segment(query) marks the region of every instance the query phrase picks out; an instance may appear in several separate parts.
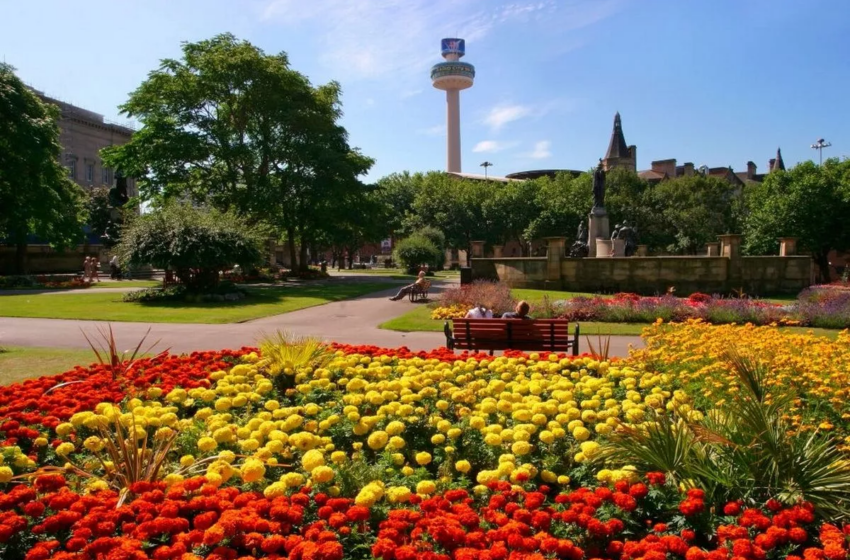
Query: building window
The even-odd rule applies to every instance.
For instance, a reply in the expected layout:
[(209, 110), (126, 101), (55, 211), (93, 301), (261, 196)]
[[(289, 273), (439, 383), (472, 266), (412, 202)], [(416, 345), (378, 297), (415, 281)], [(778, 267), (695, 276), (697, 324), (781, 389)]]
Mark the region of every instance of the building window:
[(111, 185), (110, 176), (110, 170), (106, 167), (102, 168), (102, 184), (107, 185)]
[(89, 184), (94, 182), (94, 163), (87, 163), (86, 166), (86, 180)]
[(71, 179), (76, 180), (77, 173), (76, 170), (76, 162), (75, 160), (71, 160), (68, 165), (69, 176)]

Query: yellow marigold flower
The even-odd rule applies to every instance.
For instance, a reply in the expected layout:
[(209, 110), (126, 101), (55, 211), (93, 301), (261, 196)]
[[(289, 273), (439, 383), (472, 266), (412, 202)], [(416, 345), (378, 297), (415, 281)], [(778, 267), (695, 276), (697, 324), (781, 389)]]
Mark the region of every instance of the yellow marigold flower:
[(56, 449), (56, 454), (60, 456), (66, 456), (71, 453), (75, 450), (74, 444), (68, 442), (64, 442), (59, 445)]
[(305, 481), (304, 476), (299, 473), (291, 472), (286, 474), (281, 477), (281, 481), (285, 483), (288, 487), (292, 488), (299, 487), (303, 485)]
[(66, 422), (65, 423), (61, 423), (56, 426), (55, 430), (58, 436), (63, 437), (67, 436), (74, 430), (74, 426), (70, 423)]
[(327, 483), (334, 479), (335, 474), (332, 468), (325, 466), (318, 466), (311, 470), (311, 478), (313, 482), (318, 483)]
[(415, 459), (418, 464), (422, 466), (429, 464), (432, 460), (431, 454), (423, 451), (416, 454)]
[(525, 441), (517, 441), (512, 444), (511, 449), (512, 453), (518, 456), (528, 455), (533, 449), (532, 445)]
[(269, 499), (273, 499), (282, 496), (286, 495), (288, 485), (282, 482), (275, 482), (266, 487), (263, 492), (264, 496)]
[(181, 466), (185, 468), (192, 466), (195, 462), (195, 460), (194, 456), (188, 454), (182, 456), (179, 461)]
[(455, 463), (455, 469), (459, 472), (464, 473), (468, 473), (471, 469), (471, 465), (469, 461), (465, 460), (460, 460)]
[(97, 452), (102, 450), (105, 445), (102, 439), (96, 436), (90, 436), (84, 440), (83, 445), (86, 449), (93, 452)]
[(416, 489), (416, 493), (421, 494), (430, 495), (436, 491), (436, 485), (433, 481), (429, 480), (423, 480), (418, 483)]
[(312, 472), (316, 468), (325, 465), (325, 461), (324, 456), (321, 451), (313, 449), (306, 452), (302, 458), (302, 466), (306, 472)]
[(375, 450), (379, 450), (386, 446), (388, 440), (388, 436), (387, 432), (383, 431), (375, 431), (369, 435), (367, 440), (367, 444), (371, 449)]
[(583, 427), (578, 427), (573, 430), (572, 434), (574, 438), (578, 441), (583, 441), (588, 440), (591, 434), (590, 431)]
[(10, 467), (6, 466), (0, 466), (0, 483), (6, 483), (10, 481), (14, 475), (14, 473)]
[(402, 486), (398, 486), (396, 487), (391, 487), (386, 490), (386, 494), (387, 498), (390, 503), (405, 503), (409, 501), (412, 494), (409, 488)]

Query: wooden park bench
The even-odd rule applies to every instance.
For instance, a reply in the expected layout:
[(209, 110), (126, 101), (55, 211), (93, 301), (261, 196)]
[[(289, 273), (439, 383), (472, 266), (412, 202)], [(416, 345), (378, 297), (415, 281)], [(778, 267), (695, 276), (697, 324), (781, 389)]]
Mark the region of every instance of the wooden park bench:
[(446, 347), (450, 350), (459, 349), (477, 351), (488, 350), (492, 356), (494, 350), (547, 351), (554, 352), (571, 352), (573, 356), (579, 355), (579, 340), (580, 332), (579, 325), (576, 324), (573, 336), (569, 335), (569, 322), (564, 319), (453, 319), (453, 331), (447, 320), (444, 326), (446, 338)]
[(428, 292), (431, 286), (431, 281), (426, 280), (419, 284), (414, 284), (413, 289), (409, 293), (409, 299), (411, 302), (422, 301), (427, 301), (428, 297)]

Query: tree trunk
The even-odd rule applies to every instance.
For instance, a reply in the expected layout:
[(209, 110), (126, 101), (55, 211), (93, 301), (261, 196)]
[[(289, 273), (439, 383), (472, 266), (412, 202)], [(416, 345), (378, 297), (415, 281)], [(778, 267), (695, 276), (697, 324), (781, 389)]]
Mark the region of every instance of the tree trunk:
[(293, 228), (289, 228), (287, 231), (287, 242), (289, 250), (290, 256), (290, 270), (297, 270), (298, 263), (297, 258), (297, 251), (295, 241), (295, 233)]
[(309, 269), (307, 244), (303, 239), (300, 244), (299, 265), (299, 270), (305, 271)]
[(16, 273), (22, 275), (28, 273), (27, 246), (26, 237), (23, 237), (23, 241), (16, 243), (15, 268)]

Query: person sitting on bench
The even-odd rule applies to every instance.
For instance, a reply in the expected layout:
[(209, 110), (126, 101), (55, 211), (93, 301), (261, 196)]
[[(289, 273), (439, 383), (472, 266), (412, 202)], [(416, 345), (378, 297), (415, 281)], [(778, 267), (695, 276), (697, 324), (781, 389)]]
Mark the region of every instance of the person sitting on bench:
[(528, 315), (530, 308), (529, 304), (524, 300), (517, 303), (516, 307), (514, 312), (508, 312), (503, 314), (501, 318), (506, 319), (512, 318), (519, 319), (533, 319)]
[(493, 314), (491, 310), (487, 309), (484, 305), (480, 303), (476, 303), (473, 308), (468, 311), (465, 318), (470, 319), (485, 319), (493, 318)]
[(419, 272), (417, 280), (412, 284), (402, 287), (397, 294), (389, 299), (392, 301), (397, 301), (401, 299), (426, 282), (425, 277), (427, 273), (423, 270)]

